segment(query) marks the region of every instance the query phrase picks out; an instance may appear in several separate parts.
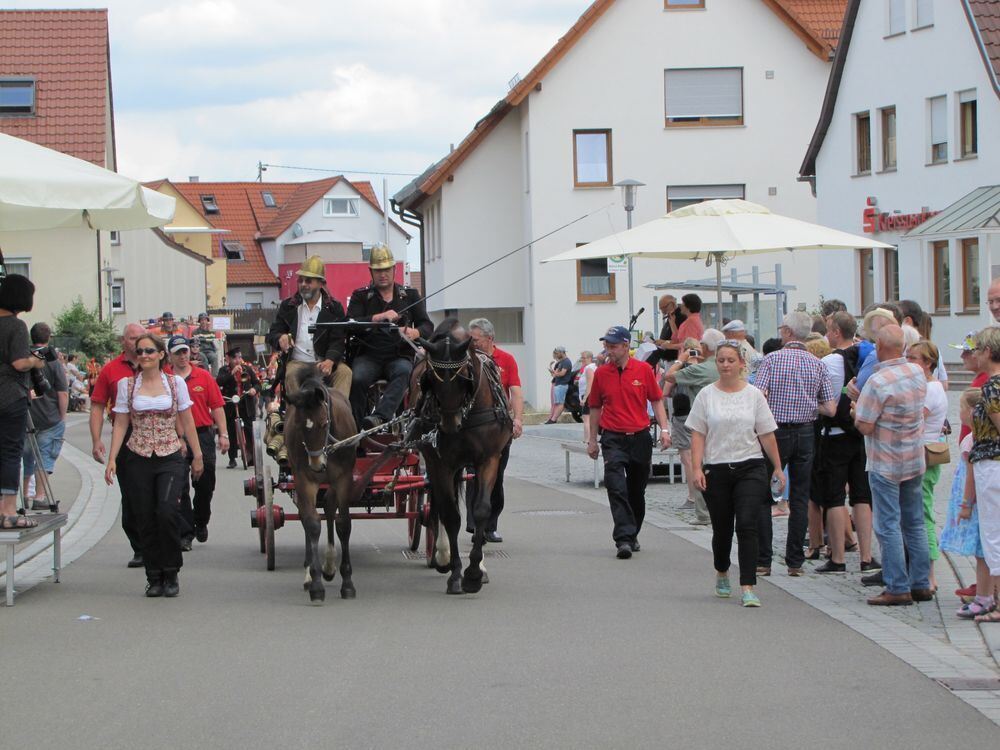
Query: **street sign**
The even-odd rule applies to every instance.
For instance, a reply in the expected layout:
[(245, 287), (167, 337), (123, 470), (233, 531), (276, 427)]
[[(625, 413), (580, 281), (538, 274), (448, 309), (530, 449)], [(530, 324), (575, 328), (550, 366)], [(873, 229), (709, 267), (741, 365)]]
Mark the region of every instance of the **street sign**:
[(623, 256), (611, 256), (607, 258), (607, 273), (624, 272), (628, 271), (628, 260), (626, 256), (622, 255)]

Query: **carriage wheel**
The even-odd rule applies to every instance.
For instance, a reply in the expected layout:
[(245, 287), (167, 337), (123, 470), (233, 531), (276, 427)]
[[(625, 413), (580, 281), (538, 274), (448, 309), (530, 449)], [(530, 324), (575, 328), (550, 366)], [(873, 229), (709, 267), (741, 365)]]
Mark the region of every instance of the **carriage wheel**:
[(270, 467), (265, 465), (263, 472), (264, 497), (266, 510), (265, 527), (266, 564), (267, 570), (272, 571), (275, 569), (275, 533), (273, 509), (273, 488)]
[(422, 508), (424, 492), (421, 490), (414, 490), (408, 493), (406, 504), (406, 511), (408, 515), (408, 537), (409, 549), (414, 552), (420, 547), (421, 533), (421, 522)]
[[(263, 455), (262, 425), (256, 421), (253, 427), (255, 446), (255, 460), (254, 473), (256, 485), (255, 499), (258, 508), (265, 504), (265, 498), (263, 468), (264, 464)], [(260, 554), (266, 554), (266, 530), (263, 525), (258, 525), (259, 547)]]

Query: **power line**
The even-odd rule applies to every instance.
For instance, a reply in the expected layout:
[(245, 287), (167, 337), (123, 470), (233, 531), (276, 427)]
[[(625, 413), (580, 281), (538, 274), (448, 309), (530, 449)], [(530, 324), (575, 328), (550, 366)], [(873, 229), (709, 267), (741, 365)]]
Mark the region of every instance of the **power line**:
[(342, 174), (362, 174), (384, 176), (404, 176), (415, 177), (420, 175), (417, 173), (407, 173), (353, 169), (332, 169), (301, 166), (279, 165), (258, 162), (258, 176), (267, 168), (277, 168), (294, 170), (324, 172)]

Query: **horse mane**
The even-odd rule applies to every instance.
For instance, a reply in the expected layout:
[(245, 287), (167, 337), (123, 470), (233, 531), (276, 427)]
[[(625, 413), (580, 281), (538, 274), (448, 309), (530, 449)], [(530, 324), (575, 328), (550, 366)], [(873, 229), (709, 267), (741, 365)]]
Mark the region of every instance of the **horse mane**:
[(286, 396), (288, 402), (299, 408), (313, 408), (321, 403), (323, 397), (316, 395), (326, 393), (326, 386), (317, 368), (313, 365), (310, 370), (300, 382), (298, 390), (294, 393)]
[(451, 338), (454, 344), (459, 342), (451, 333), (460, 323), (458, 317), (447, 317), (435, 328), (428, 340), (432, 343), (435, 343), (446, 338)]

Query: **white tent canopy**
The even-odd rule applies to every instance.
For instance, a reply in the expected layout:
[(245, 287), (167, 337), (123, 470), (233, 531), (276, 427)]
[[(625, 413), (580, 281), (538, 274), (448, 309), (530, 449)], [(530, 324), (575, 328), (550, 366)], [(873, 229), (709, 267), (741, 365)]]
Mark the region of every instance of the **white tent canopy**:
[(174, 218), (175, 199), (146, 188), (134, 180), (90, 163), (0, 132), (0, 231), (22, 231), (67, 228), (84, 228), (98, 230), (125, 230), (163, 226)]

